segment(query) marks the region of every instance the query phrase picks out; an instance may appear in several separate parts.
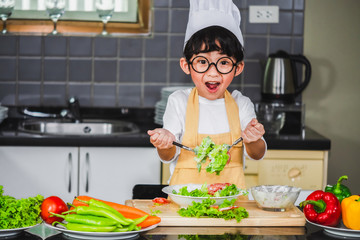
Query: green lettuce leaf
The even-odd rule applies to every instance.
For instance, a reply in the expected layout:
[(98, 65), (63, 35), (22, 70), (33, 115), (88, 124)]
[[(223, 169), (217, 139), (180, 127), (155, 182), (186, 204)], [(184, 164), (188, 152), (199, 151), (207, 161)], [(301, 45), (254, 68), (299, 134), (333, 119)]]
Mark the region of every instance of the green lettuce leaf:
[(249, 215), (246, 209), (242, 207), (222, 211), (218, 210), (224, 208), (234, 205), (236, 199), (230, 200), (232, 201), (225, 200), (223, 204), (222, 204), (217, 208), (213, 207), (216, 201), (208, 198), (199, 203), (194, 202), (186, 208), (182, 208), (178, 210), (178, 214), (183, 217), (195, 217), (199, 218), (199, 217), (222, 218), (226, 220), (235, 219), (239, 223), (243, 218), (247, 218)]
[(229, 155), (227, 154), (228, 150), (228, 145), (226, 144), (222, 144), (224, 145), (215, 145), (215, 146), (210, 152), (208, 155), (209, 159), (211, 160), (207, 167), (206, 166), (206, 171), (212, 173), (216, 173), (216, 175), (219, 175), (220, 173), (224, 168), (227, 163), (228, 159), (229, 159)]
[(189, 192), (187, 186), (180, 188), (178, 192), (175, 190), (172, 191), (173, 194), (195, 197), (220, 197), (231, 196), (239, 194), (241, 191), (242, 195), (246, 196), (248, 193), (246, 190), (238, 189), (235, 184), (232, 184), (223, 188), (223, 189), (216, 191), (214, 195), (209, 194), (209, 193), (206, 182), (199, 189), (195, 189)]
[(196, 157), (195, 155), (194, 159), (196, 162), (198, 171), (200, 172), (202, 167), (202, 164), (206, 163), (206, 159), (209, 158), (210, 162), (206, 168), (206, 171), (210, 173), (216, 173), (218, 176), (222, 170), (223, 170), (227, 163), (229, 158), (229, 155), (227, 154), (229, 145), (227, 144), (217, 145), (213, 142), (209, 136), (207, 136), (207, 137), (203, 139), (200, 145), (200, 146), (195, 147)]
[(0, 229), (10, 229), (26, 227), (35, 225), (41, 222), (40, 214), (41, 210), (40, 208), (43, 201), (44, 197), (40, 195), (35, 196), (37, 197), (32, 197), (20, 199), (15, 199), (14, 197), (10, 196), (3, 195), (3, 186), (0, 185)]
[(211, 139), (209, 136), (205, 138), (204, 138), (201, 143), (200, 146), (195, 147), (194, 151), (197, 153), (194, 159), (197, 163), (197, 167), (199, 172), (201, 171), (201, 165), (206, 162), (208, 155), (215, 145), (215, 144)]

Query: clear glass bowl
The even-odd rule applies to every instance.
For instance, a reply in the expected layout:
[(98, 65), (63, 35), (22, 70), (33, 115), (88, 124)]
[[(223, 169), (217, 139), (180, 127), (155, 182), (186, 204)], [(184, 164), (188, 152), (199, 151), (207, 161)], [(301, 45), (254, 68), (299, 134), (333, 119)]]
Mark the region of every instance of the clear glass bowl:
[[(172, 193), (174, 189), (177, 193), (182, 187), (186, 186), (189, 192), (196, 189), (200, 189), (202, 185), (203, 184), (183, 184), (181, 185), (174, 185), (165, 187), (161, 190), (165, 193), (168, 194), (172, 201), (179, 205), (181, 208), (185, 208), (190, 205), (192, 205), (192, 202), (202, 202), (202, 200), (209, 198), (207, 197), (197, 197), (185, 196)], [(229, 196), (223, 197), (210, 197), (210, 199), (214, 199), (216, 201), (215, 205), (219, 205), (224, 202), (225, 199), (230, 200), (235, 199), (242, 195), (246, 195), (248, 191), (239, 189), (240, 193), (236, 195)]]
[(301, 188), (291, 186), (281, 185), (261, 185), (250, 188), (250, 190), (253, 197), (256, 202), (258, 207), (264, 210), (271, 211), (285, 211), (293, 207), (295, 202), (300, 194)]

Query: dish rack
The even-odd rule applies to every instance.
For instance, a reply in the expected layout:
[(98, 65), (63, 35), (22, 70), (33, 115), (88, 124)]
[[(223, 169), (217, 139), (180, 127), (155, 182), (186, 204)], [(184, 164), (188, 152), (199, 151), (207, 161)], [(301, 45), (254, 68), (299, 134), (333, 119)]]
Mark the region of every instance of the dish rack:
[(163, 125), (163, 116), (166, 108), (167, 102), (169, 95), (170, 95), (177, 90), (191, 88), (188, 86), (176, 86), (172, 87), (165, 87), (161, 89), (161, 100), (156, 103), (155, 106), (155, 114), (154, 121), (156, 124)]
[(8, 108), (4, 106), (0, 106), (0, 123), (2, 123), (4, 119), (6, 119), (8, 116)]

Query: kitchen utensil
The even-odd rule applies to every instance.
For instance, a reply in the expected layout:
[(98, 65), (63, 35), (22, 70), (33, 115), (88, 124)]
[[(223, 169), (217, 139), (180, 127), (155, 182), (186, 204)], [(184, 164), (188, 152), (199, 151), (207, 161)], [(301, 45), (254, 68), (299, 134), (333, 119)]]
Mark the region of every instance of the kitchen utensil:
[(294, 204), (300, 193), (301, 189), (296, 187), (283, 185), (258, 185), (260, 186), (255, 186), (250, 189), (251, 193), (259, 208), (263, 209), (263, 210), (279, 212), (285, 211), (294, 207)]
[(241, 142), (243, 139), (241, 136), (239, 139), (238, 137), (237, 141), (236, 139), (232, 145), (228, 146), (228, 150), (229, 152), (231, 148), (235, 145)]
[(195, 150), (191, 148), (177, 142), (173, 141), (173, 145), (177, 146), (186, 150), (194, 152), (196, 154), (197, 154)]
[[(306, 57), (302, 55), (291, 55), (284, 51), (279, 51), (274, 54), (270, 54), (268, 59), (267, 59), (264, 76), (261, 91), (262, 99), (266, 101), (295, 102), (295, 97), (303, 91), (309, 83), (311, 76), (311, 67), (310, 63)], [(298, 76), (296, 65), (296, 63), (302, 63), (305, 67), (305, 77), (303, 82), (300, 84), (297, 78)]]
[(190, 192), (196, 189), (199, 189), (204, 185), (200, 184), (182, 184), (180, 185), (174, 185), (165, 187), (161, 190), (165, 193), (170, 197), (172, 201), (179, 205), (181, 207), (186, 207), (192, 204), (193, 200), (195, 202), (202, 202), (202, 200), (210, 198), (210, 199), (214, 199), (216, 201), (214, 205), (219, 205), (223, 203), (225, 199), (229, 200), (235, 199), (242, 195), (246, 195), (247, 191), (240, 189), (238, 194), (229, 196), (219, 197), (199, 197), (187, 196), (176, 194), (173, 193), (173, 191), (179, 192), (180, 189), (187, 186), (187, 190)]

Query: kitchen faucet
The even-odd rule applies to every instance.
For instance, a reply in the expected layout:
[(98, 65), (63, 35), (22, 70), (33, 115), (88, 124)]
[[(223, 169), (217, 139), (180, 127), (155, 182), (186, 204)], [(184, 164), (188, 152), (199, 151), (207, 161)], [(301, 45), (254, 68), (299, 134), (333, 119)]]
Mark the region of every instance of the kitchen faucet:
[(35, 111), (32, 111), (27, 108), (26, 108), (20, 110), (22, 114), (33, 117), (40, 118), (62, 118), (71, 119), (73, 122), (78, 123), (82, 122), (82, 118), (80, 112), (80, 105), (78, 99), (74, 97), (70, 97), (68, 101), (68, 108), (61, 111), (60, 114), (52, 113), (47, 113)]
[(60, 113), (62, 117), (69, 118), (75, 122), (78, 123), (82, 122), (81, 114), (80, 113), (80, 105), (78, 99), (74, 97), (71, 97), (68, 101), (68, 110), (64, 110)]

